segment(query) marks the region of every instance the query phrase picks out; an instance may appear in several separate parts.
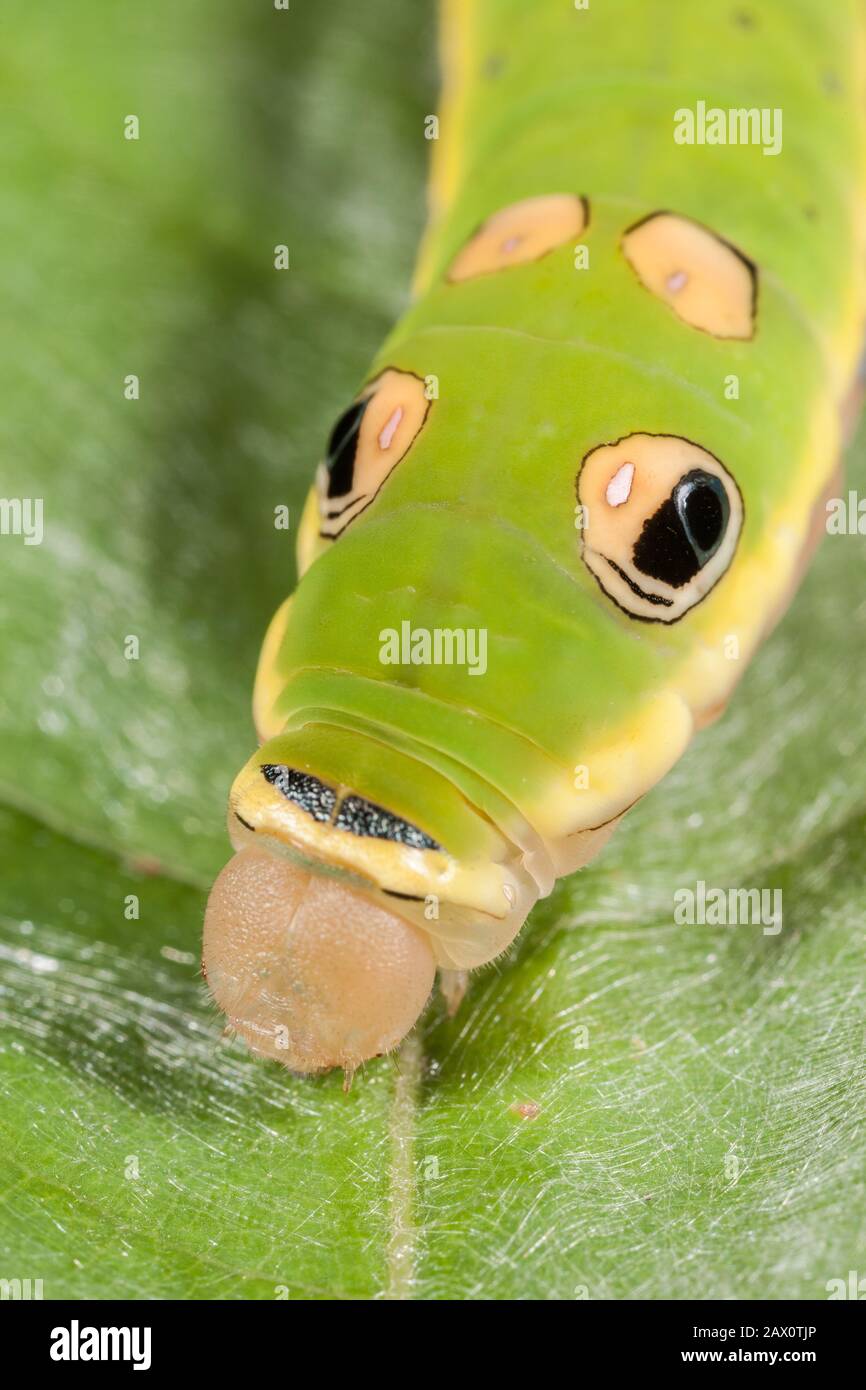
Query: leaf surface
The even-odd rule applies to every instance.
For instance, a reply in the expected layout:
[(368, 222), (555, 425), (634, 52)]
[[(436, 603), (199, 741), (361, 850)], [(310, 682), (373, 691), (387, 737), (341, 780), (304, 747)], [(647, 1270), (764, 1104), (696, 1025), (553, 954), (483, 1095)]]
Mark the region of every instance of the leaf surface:
[[(4, 331), (1, 336), (3, 494), (44, 499), (44, 543), (2, 537), (0, 708), (0, 1129), (4, 1154), (0, 1276), (44, 1279), (46, 1297), (814, 1298), (861, 1261), (865, 1238), (863, 921), (866, 587), (862, 537), (828, 538), (793, 609), (746, 675), (726, 717), (702, 735), (671, 776), (632, 812), (602, 857), (540, 905), (514, 952), (479, 976), (455, 1021), (437, 1004), (398, 1056), (369, 1065), (346, 1097), (339, 1077), (298, 1081), (226, 1041), (197, 971), (206, 887), (228, 854), (222, 814), (230, 778), (253, 747), (249, 688), (265, 623), (294, 582), (293, 533), (274, 529), (274, 508), (288, 504), (295, 523), (322, 443), (403, 302), (423, 217), (424, 115), (436, 106), (432, 12), (391, 0), (274, 10), (208, 2), (39, 7), (16, 0), (4, 45), (2, 181)], [(674, 924), (674, 893), (697, 884), (783, 890), (783, 930)], [(866, 487), (866, 440), (849, 457), (849, 485)], [(290, 246), (290, 271), (274, 270), (274, 247)], [(139, 116), (139, 140), (123, 138), (127, 115)], [(124, 396), (128, 375), (139, 377), (139, 399)]]

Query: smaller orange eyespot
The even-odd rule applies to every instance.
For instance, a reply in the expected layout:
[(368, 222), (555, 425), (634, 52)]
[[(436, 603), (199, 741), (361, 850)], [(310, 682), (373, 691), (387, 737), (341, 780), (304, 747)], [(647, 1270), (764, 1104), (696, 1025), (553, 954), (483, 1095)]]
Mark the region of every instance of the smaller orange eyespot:
[(588, 224), (588, 206), (585, 199), (569, 194), (555, 194), (528, 198), (501, 209), (488, 218), (478, 231), (457, 255), (448, 272), (448, 281), (459, 282), (537, 260), (549, 251), (581, 235)]
[(749, 260), (727, 242), (696, 222), (667, 212), (652, 215), (629, 230), (623, 238), (622, 248), (626, 258), (646, 288), (669, 306), (684, 323), (720, 338), (749, 339), (754, 335), (757, 278), (755, 268)]
[(585, 458), (577, 479), (577, 498), (584, 510), (585, 522), (582, 533), (582, 557), (603, 591), (626, 613), (646, 621), (674, 623), (709, 593), (731, 563), (742, 526), (743, 506), (739, 488), (723, 465), (710, 453), (682, 437), (635, 434), (613, 443), (595, 448)]
[(325, 460), (320, 466), (317, 476), (321, 536), (335, 539), (374, 499), (389, 475), (406, 454), (425, 421), (431, 404), (425, 392), (425, 383), (414, 374), (390, 368), (367, 387), (360, 397), (340, 418), (331, 433)]

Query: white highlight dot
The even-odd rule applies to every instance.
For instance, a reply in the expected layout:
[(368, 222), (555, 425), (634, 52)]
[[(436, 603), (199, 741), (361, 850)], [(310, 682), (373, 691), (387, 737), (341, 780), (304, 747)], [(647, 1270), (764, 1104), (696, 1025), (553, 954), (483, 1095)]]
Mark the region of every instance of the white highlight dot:
[(613, 507), (620, 506), (628, 500), (632, 486), (634, 474), (634, 465), (628, 462), (621, 465), (608, 483), (605, 494), (606, 500)]
[(403, 415), (403, 409), (399, 405), (394, 411), (378, 436), (379, 447), (384, 450), (388, 448), (392, 441)]
[(685, 287), (688, 282), (688, 274), (681, 270), (673, 273), (667, 278), (666, 287), (670, 293), (676, 294)]

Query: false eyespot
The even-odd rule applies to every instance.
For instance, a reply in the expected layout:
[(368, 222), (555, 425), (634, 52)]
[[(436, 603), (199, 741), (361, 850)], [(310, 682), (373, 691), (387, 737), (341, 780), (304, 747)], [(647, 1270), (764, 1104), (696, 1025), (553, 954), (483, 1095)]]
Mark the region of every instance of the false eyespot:
[(742, 498), (733, 477), (712, 453), (679, 436), (633, 434), (611, 444), (601, 445), (586, 455), (577, 478), (577, 500), (585, 510), (586, 522), (582, 532), (582, 557), (604, 592), (627, 614), (645, 620), (672, 624), (709, 593), (728, 568), (735, 550), (743, 520)]
[(362, 394), (340, 417), (331, 432), (324, 461), (320, 466), (317, 478), (321, 536), (334, 540), (373, 501), (389, 475), (405, 456), (425, 422), (431, 403), (426, 394), (424, 381), (412, 373), (389, 368), (371, 383)]

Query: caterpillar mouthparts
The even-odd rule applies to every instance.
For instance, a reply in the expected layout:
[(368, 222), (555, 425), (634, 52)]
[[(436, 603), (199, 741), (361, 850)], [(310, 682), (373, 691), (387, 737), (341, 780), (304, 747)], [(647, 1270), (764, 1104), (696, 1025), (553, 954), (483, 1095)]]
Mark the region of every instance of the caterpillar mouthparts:
[(360, 1062), (392, 1050), (414, 1025), (431, 992), (437, 967), (428, 937), (401, 915), (341, 880), (308, 870), (258, 845), (248, 845), (235, 854), (216, 879), (208, 901), (204, 925), (203, 970), (214, 999), (254, 1053), (280, 1061), (294, 1072), (313, 1073), (341, 1066), (349, 1077)]

